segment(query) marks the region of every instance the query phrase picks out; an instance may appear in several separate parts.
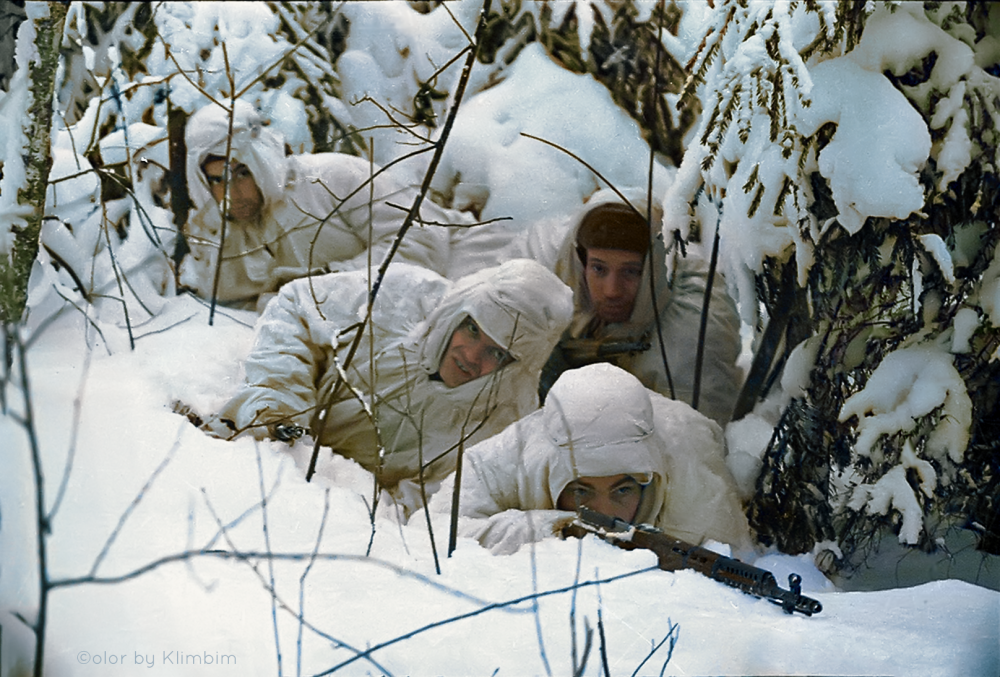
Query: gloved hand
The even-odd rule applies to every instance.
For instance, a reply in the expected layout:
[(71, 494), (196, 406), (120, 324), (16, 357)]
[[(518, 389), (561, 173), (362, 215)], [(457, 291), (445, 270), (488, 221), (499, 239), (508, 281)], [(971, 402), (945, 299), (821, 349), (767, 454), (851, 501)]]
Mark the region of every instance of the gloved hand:
[(539, 541), (547, 537), (561, 534), (562, 530), (573, 521), (576, 513), (559, 510), (532, 510), (526, 511), (510, 509), (485, 519), (469, 519), (462, 528), (463, 535), (475, 537), (483, 547), (487, 548), (494, 554), (512, 554), (525, 544)]
[(203, 417), (196, 412), (190, 405), (178, 400), (172, 403), (172, 411), (186, 417), (191, 424), (214, 437), (228, 440), (235, 436), (237, 429), (233, 421), (214, 415)]

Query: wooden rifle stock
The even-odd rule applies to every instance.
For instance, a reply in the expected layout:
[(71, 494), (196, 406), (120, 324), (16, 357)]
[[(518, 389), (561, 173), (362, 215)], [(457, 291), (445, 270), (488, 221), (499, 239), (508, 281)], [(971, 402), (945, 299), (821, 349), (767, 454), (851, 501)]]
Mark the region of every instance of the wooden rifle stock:
[(782, 589), (772, 573), (733, 558), (724, 556), (702, 547), (685, 542), (648, 525), (635, 525), (581, 506), (570, 533), (577, 536), (579, 530), (594, 534), (611, 543), (626, 550), (640, 548), (650, 550), (657, 555), (659, 568), (664, 570), (693, 569), (715, 580), (754, 596), (764, 598), (781, 606), (786, 613), (799, 612), (809, 616), (822, 611), (822, 603), (801, 594), (801, 577), (796, 574), (789, 575), (789, 590)]

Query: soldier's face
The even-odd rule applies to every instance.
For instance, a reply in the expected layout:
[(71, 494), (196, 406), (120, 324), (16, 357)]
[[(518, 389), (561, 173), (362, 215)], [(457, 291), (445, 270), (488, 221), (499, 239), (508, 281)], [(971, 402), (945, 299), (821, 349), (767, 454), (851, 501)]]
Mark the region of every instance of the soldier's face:
[[(234, 220), (250, 220), (259, 216), (263, 206), (263, 197), (249, 169), (243, 164), (232, 162), (229, 180), (229, 188), (230, 200), (228, 205), (230, 218)], [(225, 193), (224, 170), (226, 165), (223, 159), (209, 161), (203, 165), (203, 169), (213, 197), (221, 206)]]
[(585, 280), (595, 315), (601, 320), (608, 323), (618, 323), (628, 321), (632, 314), (642, 279), (643, 255), (636, 252), (614, 249), (589, 248), (587, 252), (585, 271)]
[(557, 499), (557, 509), (575, 511), (584, 506), (601, 513), (630, 522), (635, 519), (642, 496), (642, 486), (632, 475), (621, 474), (613, 476), (583, 477), (575, 479), (564, 488)]
[(447, 387), (456, 387), (497, 370), (513, 361), (512, 355), (484, 332), (480, 328), (471, 317), (467, 317), (453, 333), (440, 364), (438, 374)]

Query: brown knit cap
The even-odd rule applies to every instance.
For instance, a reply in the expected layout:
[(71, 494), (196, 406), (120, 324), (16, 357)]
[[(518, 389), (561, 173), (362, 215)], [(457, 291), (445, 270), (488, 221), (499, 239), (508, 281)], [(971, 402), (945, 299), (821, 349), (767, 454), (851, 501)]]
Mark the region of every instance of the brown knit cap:
[(585, 249), (615, 249), (636, 252), (645, 256), (649, 248), (649, 229), (644, 219), (630, 206), (620, 203), (606, 203), (597, 206), (586, 213), (577, 232), (577, 247)]

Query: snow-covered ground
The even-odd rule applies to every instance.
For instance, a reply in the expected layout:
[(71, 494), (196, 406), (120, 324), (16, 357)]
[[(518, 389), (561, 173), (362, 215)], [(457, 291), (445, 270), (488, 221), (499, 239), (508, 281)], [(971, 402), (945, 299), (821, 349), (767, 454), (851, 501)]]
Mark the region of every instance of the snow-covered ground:
[[(303, 480), (310, 446), (210, 439), (171, 409), (177, 399), (204, 413), (214, 411), (235, 388), (252, 338), (253, 313), (219, 310), (211, 327), (204, 304), (161, 287), (164, 267), (141, 264), (129, 278), (154, 315), (129, 301), (136, 348), (131, 351), (120, 305), (112, 298), (97, 302), (87, 318), (68, 306), (43, 327), (41, 322), (63, 304), (48, 285), (55, 280), (72, 293), (66, 274), (35, 278), (27, 369), (50, 529), (45, 542), (50, 589), (46, 628), (46, 667), (49, 675), (315, 675), (343, 666), (341, 674), (448, 675), (568, 675), (586, 653), (586, 675), (602, 675), (600, 648), (606, 650), (608, 673), (661, 674), (689, 675), (1000, 675), (1000, 592), (951, 579), (872, 592), (843, 592), (823, 577), (809, 559), (763, 552), (757, 564), (773, 570), (782, 584), (792, 570), (804, 576), (804, 589), (825, 606), (817, 617), (788, 616), (778, 608), (692, 573), (655, 571), (651, 553), (622, 551), (597, 540), (547, 541), (508, 557), (496, 557), (467, 540), (447, 559), (447, 522), (432, 524), (439, 574), (426, 522), (420, 514), (403, 526), (382, 506), (371, 519), (372, 476), (351, 462), (325, 456), (312, 483)], [(637, 128), (590, 79), (555, 68), (538, 49), (528, 48), (507, 74), (507, 81), (466, 101), (435, 185), (480, 208), (484, 216), (513, 215), (512, 229), (529, 218), (560, 215), (598, 187), (576, 161), (520, 134), (542, 135), (597, 166), (621, 187), (644, 186), (649, 153)], [(33, 656), (34, 638), (15, 613), (34, 623), (39, 599), (32, 447), (17, 418), (25, 406), (13, 385), (5, 393), (11, 414), (0, 418), (0, 674)], [(438, 14), (420, 17), (396, 2), (383, 9), (351, 7), (354, 29), (341, 71), (348, 100), (366, 92), (348, 87), (367, 85), (374, 95), (410, 97), (415, 78), (396, 61), (403, 48), (437, 60), (454, 53), (460, 33)], [(60, 216), (76, 225), (76, 241), (47, 242), (85, 262), (85, 233), (97, 233), (93, 180), (59, 184), (84, 196)], [(302, 112), (288, 96), (268, 111), (276, 128), (291, 135)], [(158, 254), (135, 230), (118, 253), (124, 267)], [(211, 4), (203, 3), (192, 40), (211, 49)], [(758, 258), (766, 243), (750, 236), (732, 239), (734, 249)], [(259, 33), (243, 34), (248, 71), (270, 52), (251, 48)], [(105, 256), (96, 265), (97, 286), (114, 280)], [(166, 224), (169, 218), (139, 191), (152, 220)], [(673, 171), (659, 166), (656, 194), (663, 194)], [(460, 17), (470, 29), (475, 14), (463, 2)], [(13, 124), (15, 110), (8, 104), (2, 122)], [(393, 26), (393, 50), (380, 30)], [(579, 124), (585, 113), (604, 126)], [(390, 157), (388, 142), (375, 145)]]
[[(50, 591), (46, 637), (48, 675), (154, 674), (213, 675), (321, 674), (346, 662), (342, 674), (449, 675), (531, 675), (571, 673), (574, 637), (578, 657), (584, 653), (587, 626), (595, 632), (585, 674), (601, 675), (599, 622), (612, 674), (659, 674), (670, 642), (652, 651), (675, 627), (676, 642), (665, 675), (996, 675), (1000, 669), (1000, 593), (954, 579), (876, 592), (839, 592), (805, 558), (771, 554), (758, 561), (784, 582), (792, 570), (804, 575), (804, 589), (825, 607), (816, 617), (788, 616), (781, 609), (690, 572), (662, 573), (650, 552), (625, 552), (595, 539), (546, 541), (509, 557), (493, 556), (472, 541), (460, 541), (452, 558), (446, 558), (447, 520), (433, 523), (441, 574), (437, 575), (426, 524), (421, 515), (401, 527), (385, 509), (371, 522), (372, 477), (350, 461), (326, 457), (312, 483), (305, 482), (303, 472), (311, 447), (211, 439), (170, 409), (177, 397), (204, 411), (221, 402), (238, 383), (241, 359), (250, 347), (252, 314), (228, 312), (209, 328), (205, 306), (187, 296), (171, 299), (157, 317), (138, 328), (134, 352), (123, 328), (96, 318), (101, 338), (75, 312), (62, 314), (30, 347), (28, 367), (42, 458), (46, 505), (59, 501), (47, 541), (49, 575), (65, 584)], [(3, 608), (4, 673), (33, 650), (30, 634), (11, 612), (32, 619), (38, 598), (31, 455), (23, 430), (8, 417), (0, 422), (4, 442), (0, 591)], [(273, 553), (281, 558), (223, 556), (218, 552)]]

